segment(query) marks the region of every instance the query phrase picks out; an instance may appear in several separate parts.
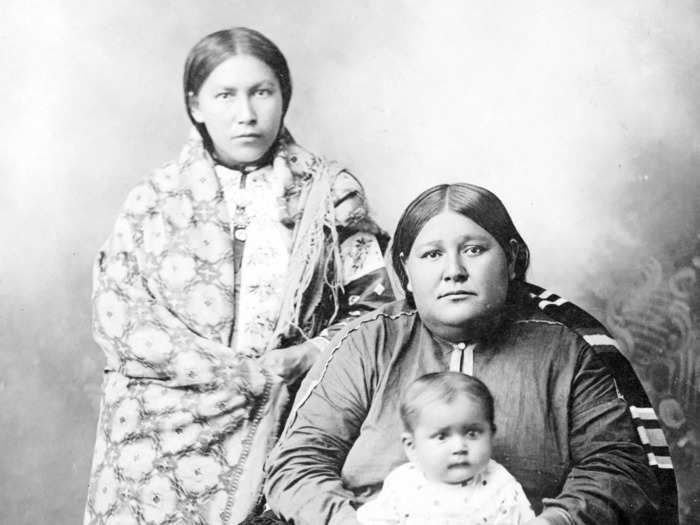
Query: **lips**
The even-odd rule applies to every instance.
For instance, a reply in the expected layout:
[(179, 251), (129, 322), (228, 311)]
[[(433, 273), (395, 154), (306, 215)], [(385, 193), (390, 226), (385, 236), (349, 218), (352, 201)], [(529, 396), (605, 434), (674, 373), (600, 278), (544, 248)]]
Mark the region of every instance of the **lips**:
[(258, 139), (262, 136), (261, 135), (256, 133), (243, 133), (245, 134), (240, 134), (233, 137), (235, 139)]
[(451, 297), (459, 297), (474, 296), (477, 294), (475, 293), (470, 291), (462, 290), (452, 290), (454, 291), (449, 291), (439, 295), (438, 298)]

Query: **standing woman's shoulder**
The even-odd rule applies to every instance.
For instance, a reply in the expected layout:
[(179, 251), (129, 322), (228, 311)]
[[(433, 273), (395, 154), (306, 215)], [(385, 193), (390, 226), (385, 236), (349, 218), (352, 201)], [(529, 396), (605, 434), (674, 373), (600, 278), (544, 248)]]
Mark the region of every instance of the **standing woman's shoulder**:
[(349, 235), (358, 231), (375, 235), (383, 252), (390, 237), (373, 219), (364, 188), (358, 178), (339, 163), (327, 160), (309, 151), (292, 140), (290, 135), (286, 133), (285, 139), (286, 156), (288, 164), (295, 181), (293, 185), (298, 188), (309, 185), (322, 167), (327, 170), (335, 214), (335, 225), (341, 235), (341, 241), (344, 233)]
[[(192, 189), (183, 173), (181, 163), (176, 160), (168, 162), (153, 170), (133, 186), (128, 192), (121, 209), (121, 214), (135, 218), (149, 216), (174, 204), (169, 199), (192, 195)], [(200, 180), (200, 185), (206, 185), (207, 180)]]

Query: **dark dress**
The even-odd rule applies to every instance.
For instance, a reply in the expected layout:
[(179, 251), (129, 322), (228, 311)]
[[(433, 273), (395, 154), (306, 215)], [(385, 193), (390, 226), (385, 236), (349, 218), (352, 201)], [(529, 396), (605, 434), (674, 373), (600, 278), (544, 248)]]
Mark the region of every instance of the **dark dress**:
[[(649, 415), (650, 407), (632, 369), (597, 322), (575, 306), (530, 285), (519, 285), (498, 329), (475, 347), (473, 373), (487, 384), (495, 396), (497, 428), (494, 455), (522, 484), (537, 513), (543, 510), (551, 523), (568, 523), (567, 515), (576, 523), (676, 523), (675, 481), (671, 470), (652, 467), (668, 450), (644, 450), (631, 413)], [(354, 509), (376, 492), (390, 469), (405, 461), (399, 438), (398, 397), (404, 386), (424, 373), (446, 370), (456, 346), (436, 338), (423, 325), (417, 313), (405, 303), (395, 303), (366, 316), (335, 341), (330, 358), (313, 370), (289, 425), (268, 464), (266, 492), (271, 509), (299, 525), (321, 523), (355, 523)], [(670, 493), (659, 495), (660, 481)], [(658, 513), (659, 503), (666, 507)]]

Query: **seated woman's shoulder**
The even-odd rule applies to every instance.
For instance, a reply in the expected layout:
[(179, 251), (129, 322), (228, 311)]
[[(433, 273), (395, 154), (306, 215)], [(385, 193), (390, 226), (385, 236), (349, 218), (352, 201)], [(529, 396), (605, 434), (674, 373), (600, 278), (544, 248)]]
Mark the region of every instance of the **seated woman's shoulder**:
[(406, 322), (417, 318), (417, 309), (404, 299), (398, 299), (384, 304), (379, 307), (356, 318), (351, 325), (355, 326), (365, 324), (379, 323), (386, 324), (393, 324), (401, 321)]
[(370, 337), (374, 337), (378, 334), (393, 335), (409, 333), (412, 327), (418, 318), (416, 309), (405, 300), (402, 299), (387, 303), (376, 309), (361, 315), (351, 321), (335, 336), (334, 341), (337, 343), (345, 339), (360, 340)]
[(604, 346), (617, 348), (617, 344), (604, 327), (595, 317), (579, 306), (553, 293), (527, 283), (523, 283), (519, 292), (517, 301), (508, 309), (513, 328), (523, 337), (529, 333), (541, 340), (558, 340), (560, 349), (564, 347), (565, 340), (576, 344), (570, 346), (582, 349), (589, 346), (596, 347)]
[(524, 282), (523, 286), (525, 302), (533, 317), (544, 322), (557, 323), (562, 325), (581, 336), (608, 336), (606, 328), (595, 316), (580, 306), (552, 292)]

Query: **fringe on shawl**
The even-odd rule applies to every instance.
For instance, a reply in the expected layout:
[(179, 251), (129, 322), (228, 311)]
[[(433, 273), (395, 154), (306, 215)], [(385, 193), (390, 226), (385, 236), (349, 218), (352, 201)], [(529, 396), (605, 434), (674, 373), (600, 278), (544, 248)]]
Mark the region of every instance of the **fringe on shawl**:
[[(324, 285), (330, 289), (332, 295), (334, 310), (327, 322), (332, 323), (339, 310), (339, 292), (342, 288), (340, 246), (335, 220), (335, 206), (332, 189), (335, 179), (342, 169), (335, 164), (331, 164), (321, 157), (309, 155), (311, 165), (306, 167), (312, 175), (311, 181), (304, 188), (300, 201), (305, 209), (295, 227), (288, 275), (279, 314), (274, 333), (268, 344), (268, 349), (277, 348), (282, 340), (300, 335), (307, 340), (316, 334), (306, 333), (313, 330), (314, 326), (307, 327), (316, 307), (321, 303)], [(197, 130), (192, 129), (186, 147), (179, 162), (184, 162), (195, 156), (207, 156), (215, 162), (205, 147)], [(296, 142), (286, 127), (281, 130), (277, 145), (274, 149), (276, 155), (286, 159), (287, 147)], [(313, 282), (320, 278), (323, 282)], [(290, 171), (289, 180), (293, 178)]]
[[(279, 316), (269, 348), (274, 348), (282, 338), (289, 337), (296, 332), (308, 340), (313, 334), (306, 333), (305, 328), (304, 310), (311, 311), (320, 301), (320, 292), (313, 293), (313, 288), (318, 288), (319, 283), (313, 283), (315, 278), (323, 277), (323, 283), (329, 287), (333, 296), (334, 311), (328, 322), (331, 323), (339, 311), (338, 294), (342, 286), (340, 272), (341, 266), (340, 249), (335, 220), (335, 211), (332, 188), (333, 182), (340, 170), (336, 167), (328, 164), (323, 158), (316, 158), (312, 167), (313, 177), (311, 183), (306, 186), (306, 194), (301, 200), (304, 204), (304, 211), (295, 229), (289, 266), (289, 270)], [(313, 296), (307, 296), (310, 290)]]

